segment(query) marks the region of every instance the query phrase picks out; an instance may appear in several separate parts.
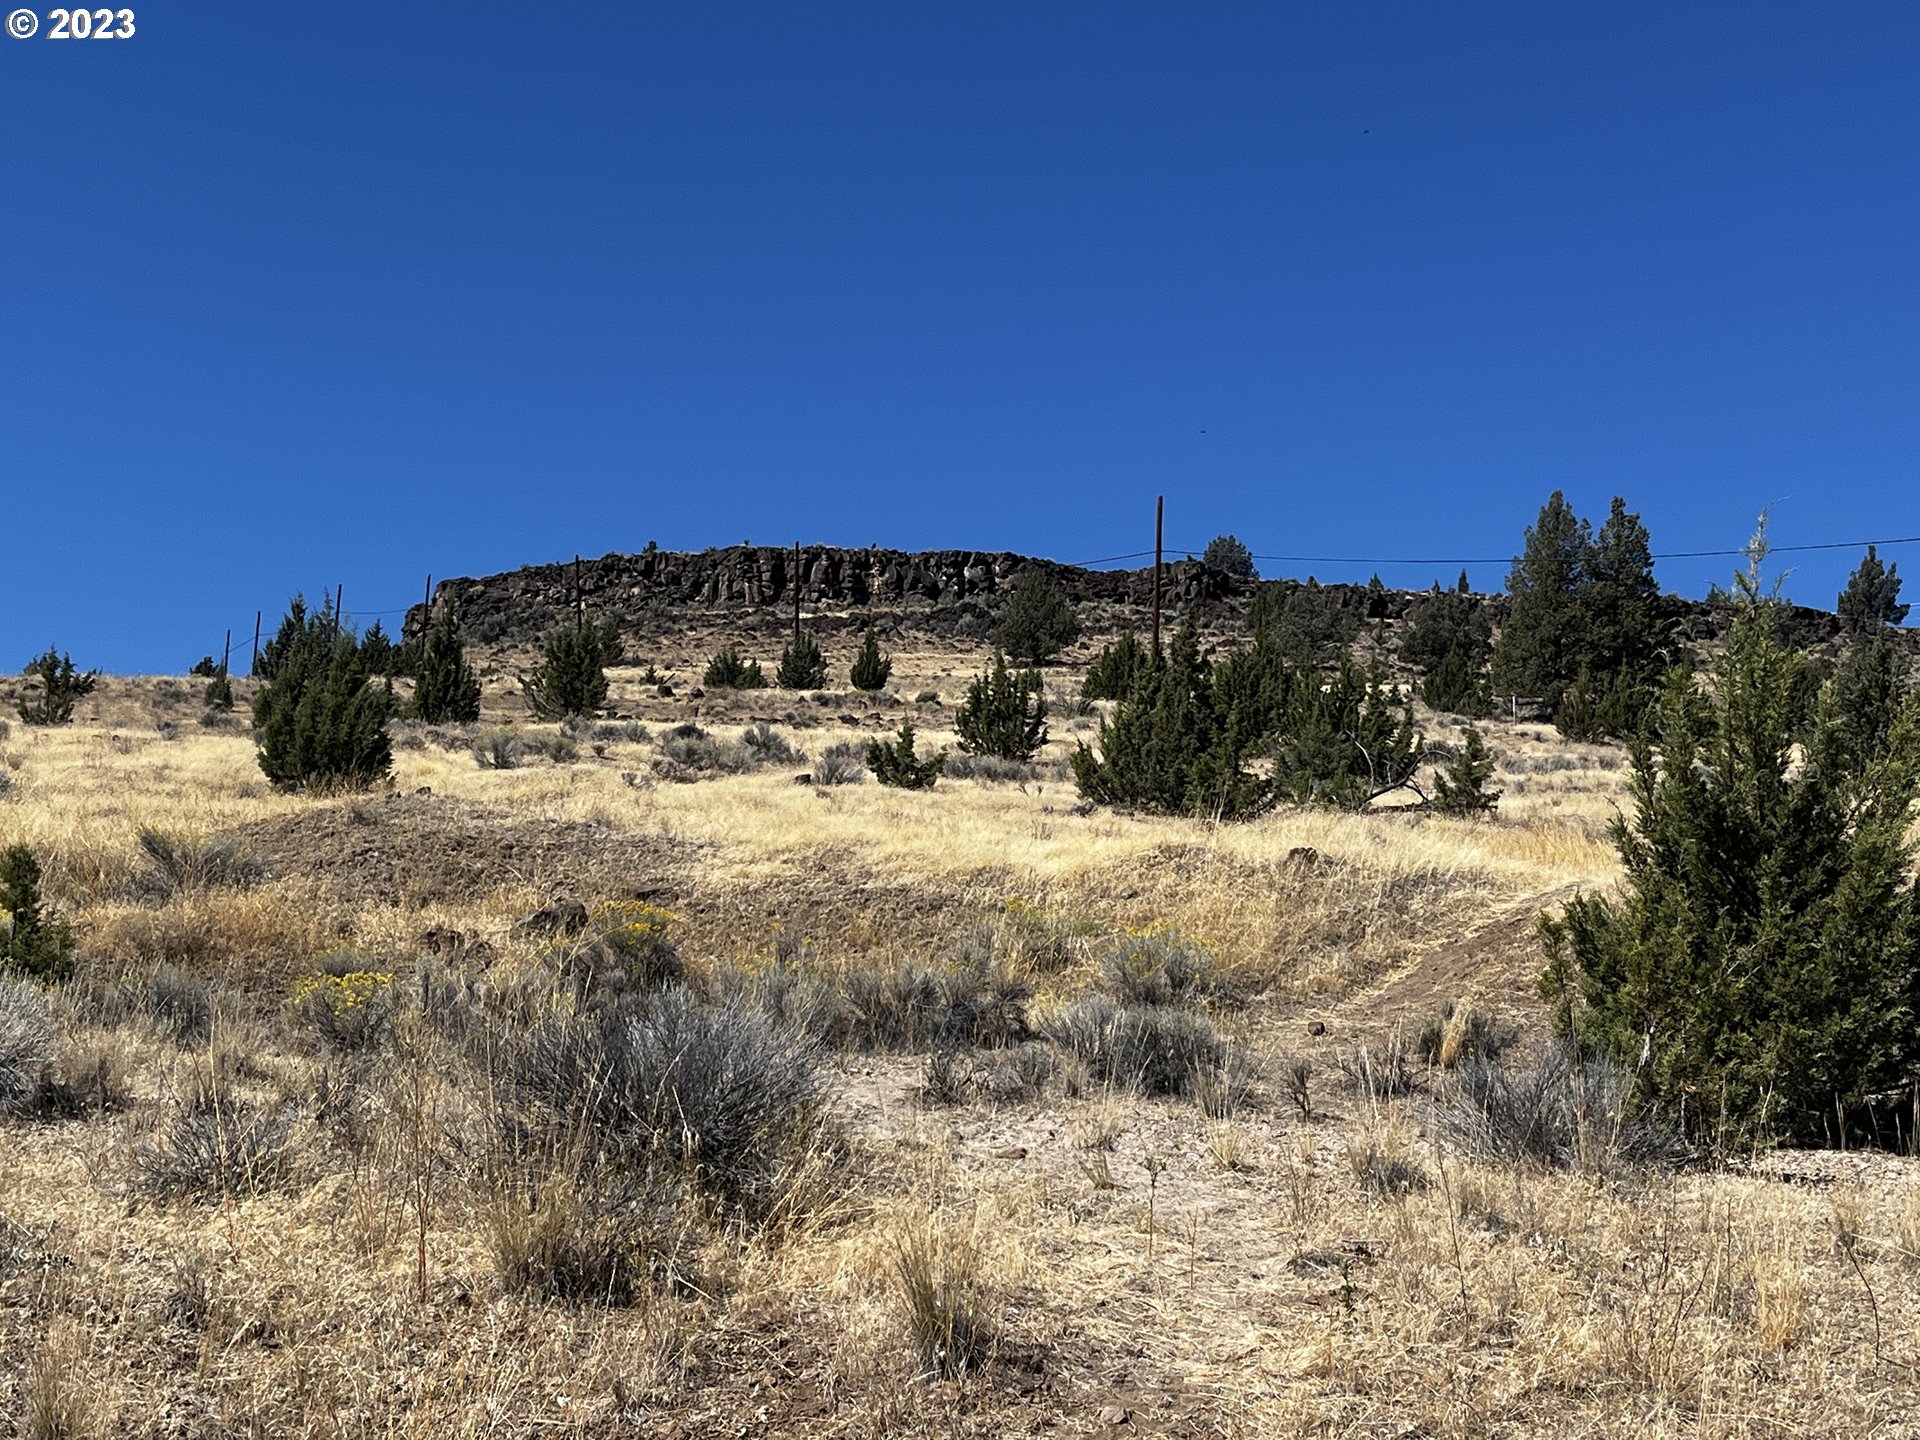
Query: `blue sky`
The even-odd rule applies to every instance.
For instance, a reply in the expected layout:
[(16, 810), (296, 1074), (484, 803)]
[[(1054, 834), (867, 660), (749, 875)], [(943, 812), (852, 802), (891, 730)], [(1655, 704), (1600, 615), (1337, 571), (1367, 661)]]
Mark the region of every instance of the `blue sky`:
[[(293, 592), (345, 582), (350, 612), (405, 606), (425, 579), (613, 550), (803, 541), (1024, 550), (1075, 561), (1141, 549), (1161, 492), (1176, 546), (1234, 530), (1259, 554), (1501, 558), (1553, 488), (1597, 518), (1617, 491), (1646, 516), (1658, 550), (1736, 547), (1768, 504), (1779, 544), (1920, 534), (1913, 479), (1920, 448), (1920, 10), (1910, 5), (592, 4), (172, 2), (138, 6), (133, 39), (60, 43), (0, 39), (0, 337), (0, 666), (17, 667), (50, 640), (109, 670), (178, 670)], [(1796, 555), (1790, 594), (1828, 605), (1857, 554)], [(1697, 595), (1731, 564), (1664, 562), (1667, 585)], [(1269, 563), (1265, 571), (1363, 579), (1375, 566)], [(1396, 585), (1454, 576), (1431, 565), (1378, 569)]]

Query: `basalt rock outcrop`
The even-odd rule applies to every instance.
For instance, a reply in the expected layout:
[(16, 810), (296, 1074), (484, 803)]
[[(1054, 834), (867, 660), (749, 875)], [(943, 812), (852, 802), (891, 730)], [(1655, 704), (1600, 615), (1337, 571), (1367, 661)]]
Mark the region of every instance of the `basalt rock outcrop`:
[[(998, 620), (1012, 586), (1035, 570), (1058, 582), (1096, 632), (1146, 627), (1151, 611), (1154, 569), (1094, 570), (1006, 552), (951, 550), (921, 552), (824, 546), (774, 547), (740, 546), (696, 552), (647, 551), (533, 566), (494, 576), (448, 579), (435, 587), (432, 606), (452, 605), (470, 636), (481, 644), (531, 643), (582, 604), (595, 619), (615, 618), (624, 632), (645, 637), (696, 622), (724, 621), (748, 633), (777, 630), (791, 623), (796, 601), (810, 626), (826, 631), (874, 623), (941, 636), (984, 636)], [(1213, 625), (1230, 623), (1244, 611), (1255, 588), (1201, 562), (1183, 559), (1164, 566), (1161, 605), (1170, 622), (1188, 612)], [(1416, 614), (1431, 592), (1332, 583), (1321, 587), (1341, 608), (1351, 608), (1383, 634)], [(1679, 640), (1709, 644), (1725, 633), (1727, 607), (1669, 596), (1666, 602)], [(1787, 624), (1798, 643), (1818, 647), (1841, 637), (1841, 621), (1831, 612), (1794, 606), (1787, 611)], [(408, 637), (422, 633), (433, 611), (416, 604), (403, 622)], [(1508, 604), (1504, 594), (1478, 597), (1498, 624)], [(1257, 583), (1286, 588), (1311, 583), (1287, 579)]]

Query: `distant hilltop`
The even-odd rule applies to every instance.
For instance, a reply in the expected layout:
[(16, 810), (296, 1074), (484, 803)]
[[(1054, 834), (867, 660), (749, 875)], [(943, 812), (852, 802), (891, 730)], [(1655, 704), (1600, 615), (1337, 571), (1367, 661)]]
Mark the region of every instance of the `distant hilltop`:
[[(796, 597), (809, 624), (825, 632), (873, 623), (946, 636), (985, 635), (996, 622), (1007, 591), (1025, 574), (1038, 570), (1063, 588), (1095, 632), (1146, 628), (1152, 610), (1153, 566), (1100, 571), (1003, 551), (945, 550), (917, 552), (818, 545), (793, 547), (737, 546), (690, 552), (655, 550), (531, 566), (492, 576), (447, 579), (434, 586), (432, 608), (450, 604), (473, 639), (484, 644), (532, 643), (582, 602), (594, 618), (614, 618), (628, 634), (661, 634), (692, 622), (729, 618), (745, 631), (775, 631), (791, 623)], [(1301, 587), (1311, 580), (1243, 581), (1196, 560), (1184, 558), (1163, 565), (1161, 604), (1170, 621), (1191, 612), (1209, 627), (1229, 623), (1243, 611), (1256, 587)], [(1338, 583), (1320, 586), (1341, 608), (1354, 607), (1368, 620), (1391, 625), (1408, 617), (1431, 592)], [(1724, 630), (1725, 608), (1709, 602), (1667, 597), (1684, 637), (1709, 642)], [(1817, 645), (1840, 637), (1842, 625), (1833, 612), (1793, 606), (1790, 624), (1801, 644)], [(414, 605), (403, 623), (408, 637), (422, 632), (432, 613), (428, 605)], [(1507, 605), (1505, 594), (1476, 595), (1498, 623)]]

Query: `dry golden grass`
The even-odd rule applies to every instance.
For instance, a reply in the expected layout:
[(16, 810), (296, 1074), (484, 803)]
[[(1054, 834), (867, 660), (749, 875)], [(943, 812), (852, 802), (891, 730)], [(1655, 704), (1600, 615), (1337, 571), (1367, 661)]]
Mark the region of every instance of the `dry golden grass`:
[[(142, 1026), (64, 1020), (71, 1063), (104, 1065), (127, 1102), (114, 1112), (10, 1122), (0, 1129), (0, 1406), (27, 1435), (1082, 1434), (1488, 1436), (1894, 1434), (1913, 1406), (1920, 1313), (1920, 1185), (1895, 1157), (1825, 1157), (1842, 1181), (1801, 1185), (1720, 1171), (1606, 1180), (1482, 1163), (1435, 1140), (1414, 1100), (1374, 1102), (1345, 1086), (1339, 1051), (1457, 997), (1529, 1021), (1530, 919), (1542, 904), (1618, 875), (1603, 829), (1621, 790), (1618, 751), (1560, 745), (1541, 726), (1491, 724), (1506, 795), (1497, 821), (1280, 812), (1234, 827), (1075, 810), (1057, 763), (1077, 735), (1064, 715), (1040, 778), (1026, 784), (945, 782), (931, 794), (793, 785), (797, 765), (689, 784), (648, 781), (661, 726), (692, 718), (722, 735), (768, 719), (805, 751), (890, 728), (908, 712), (938, 746), (977, 652), (953, 645), (901, 655), (895, 694), (939, 693), (939, 706), (783, 696), (646, 697), (624, 672), (614, 697), (656, 734), (498, 772), (428, 740), (396, 750), (396, 798), (280, 796), (263, 785), (244, 731), (201, 728), (184, 681), (106, 682), (73, 728), (0, 736), (0, 844), (26, 839), (46, 861), (49, 895), (80, 934), (89, 984), (175, 967), (248, 992), (250, 1009), (186, 1046)], [(808, 962), (829, 973), (888, 957), (934, 960), (983, 920), (1039, 937), (1020, 962), (1042, 1015), (1094, 981), (1101, 945), (1129, 927), (1172, 926), (1212, 947), (1239, 1005), (1216, 1018), (1269, 1069), (1260, 1099), (1211, 1119), (1191, 1101), (1063, 1091), (935, 1108), (922, 1097), (925, 1056), (837, 1055), (830, 1083), (842, 1148), (821, 1141), (779, 1221), (758, 1229), (699, 1221), (691, 1276), (623, 1307), (541, 1300), (501, 1285), (499, 1247), (538, 1239), (474, 1175), (471, 1095), (440, 1051), (400, 1044), (353, 1083), (368, 1107), (358, 1149), (314, 1100), (361, 1063), (317, 1048), (287, 1021), (286, 987), (331, 949), (384, 958), (406, 983), (426, 931), (455, 932), (494, 951), (445, 961), (505, 988), (538, 964), (541, 946), (513, 928), (572, 872), (529, 847), (540, 833), (575, 835), (582, 850), (658, 857), (622, 884), (665, 887), (676, 939), (696, 976), (804, 937)], [(202, 1082), (259, 1106), (293, 1105), (292, 1167), (265, 1190), (201, 1203), (153, 1200), (132, 1184), (132, 1160)], [(280, 872), (255, 887), (143, 899), (132, 890), (141, 827), (288, 837)], [(512, 825), (520, 849), (477, 856), (469, 889), (418, 902), (404, 882), (448, 857), (397, 850), (400, 818), (466, 838)], [(386, 845), (391, 885), (318, 852)], [(1307, 1058), (1310, 1115), (1286, 1100), (1280, 1058)], [(513, 718), (499, 676), (488, 683), (489, 724)]]

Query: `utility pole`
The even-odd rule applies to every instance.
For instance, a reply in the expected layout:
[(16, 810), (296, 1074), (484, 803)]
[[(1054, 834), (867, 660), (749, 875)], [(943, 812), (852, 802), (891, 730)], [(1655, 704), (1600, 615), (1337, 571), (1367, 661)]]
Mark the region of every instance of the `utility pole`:
[(256, 623), (254, 631), (252, 659), (250, 663), (250, 676), (257, 674), (257, 668), (261, 628), (262, 612), (257, 608), (256, 615)]
[(432, 594), (432, 577), (429, 571), (427, 575), (423, 600), (423, 606), (429, 613), (428, 618), (431, 619)]
[(792, 581), (794, 600), (794, 640), (797, 647), (801, 632), (801, 577), (800, 543), (796, 539), (793, 549), (794, 555)]
[(231, 643), (231, 628), (226, 631), (225, 642), (223, 646), (223, 655), (219, 673), (223, 679), (229, 674), (228, 668), (230, 659)]
[(1155, 549), (1152, 606), (1152, 639), (1153, 655), (1156, 662), (1161, 659), (1161, 610), (1163, 518), (1164, 496), (1156, 496)]
[(337, 586), (334, 610), (333, 639), (337, 642), (341, 636), (344, 614), (344, 583)]

